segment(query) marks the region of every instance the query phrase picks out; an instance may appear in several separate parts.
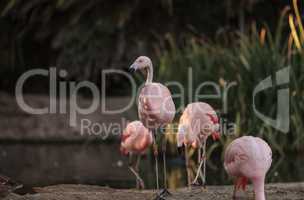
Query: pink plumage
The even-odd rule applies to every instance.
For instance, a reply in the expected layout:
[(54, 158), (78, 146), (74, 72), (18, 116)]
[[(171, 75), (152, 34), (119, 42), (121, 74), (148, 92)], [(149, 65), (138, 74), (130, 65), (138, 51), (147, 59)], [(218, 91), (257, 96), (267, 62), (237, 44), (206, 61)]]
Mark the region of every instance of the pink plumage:
[(153, 139), (152, 134), (140, 121), (134, 121), (130, 123), (129, 123), (125, 129), (122, 134), (121, 141), (121, 152), (124, 154), (133, 153), (137, 154), (141, 154), (145, 153), (146, 149), (153, 143)]
[[(192, 184), (198, 184), (198, 178), (201, 173), (201, 169), (203, 166), (203, 173), (201, 177), (203, 185), (205, 185), (206, 181), (206, 143), (208, 136), (212, 135), (212, 138), (215, 140), (220, 137), (219, 130), (220, 125), (219, 124), (219, 120), (215, 111), (209, 104), (201, 102), (195, 102), (197, 103), (192, 103), (187, 106), (182, 115), (180, 119), (177, 136), (177, 146), (181, 147), (184, 143), (185, 147), (190, 145), (194, 148), (198, 148), (199, 152), (198, 154), (200, 163), (197, 171), (196, 176)], [(188, 185), (190, 185), (190, 176), (189, 169), (187, 169), (188, 181)], [(189, 159), (186, 153), (186, 166), (190, 165), (189, 164)], [(201, 149), (203, 149), (203, 154), (200, 153)], [(185, 148), (185, 154), (187, 151)]]
[(138, 100), (138, 113), (140, 119), (146, 127), (150, 129), (159, 127), (170, 123), (173, 121), (175, 114), (175, 106), (173, 102), (171, 94), (167, 87), (159, 83), (148, 83), (141, 89)]
[[(130, 67), (130, 71), (135, 71), (139, 70), (147, 72), (147, 76), (145, 84), (140, 91), (138, 99), (138, 111), (139, 117), (143, 124), (150, 130), (154, 130), (154, 136), (156, 139), (156, 129), (161, 126), (163, 127), (173, 121), (175, 113), (175, 106), (170, 92), (168, 88), (160, 83), (153, 83), (153, 67), (152, 62), (150, 58), (146, 56), (139, 56), (133, 63)], [(158, 175), (158, 150), (157, 145), (155, 139), (153, 147), (155, 160), (156, 181), (156, 185), (157, 189), (159, 188)], [(164, 136), (162, 148), (163, 153), (164, 169), (164, 182), (165, 192), (167, 187), (166, 176), (166, 137)]]
[(202, 140), (206, 140), (208, 136), (212, 135), (214, 140), (219, 138), (219, 121), (215, 111), (209, 104), (201, 102), (195, 102), (197, 103), (192, 103), (187, 106), (182, 115), (180, 119), (178, 130), (177, 143), (179, 147), (183, 144), (187, 145), (191, 145), (196, 148), (200, 144)]
[(235, 190), (241, 188), (245, 189), (247, 183), (247, 179), (251, 180), (254, 186), (256, 200), (265, 200), (264, 187), (264, 182), (266, 174), (269, 169), (271, 165), (272, 159), (272, 152), (270, 147), (265, 141), (260, 138), (251, 136), (243, 136), (235, 140), (227, 146), (225, 153), (224, 166), (228, 174), (237, 178), (235, 185)]
[(140, 91), (138, 99), (138, 111), (140, 119), (147, 128), (151, 129), (155, 129), (168, 124), (172, 122), (174, 118), (175, 114), (175, 106), (170, 92), (168, 88), (162, 84), (153, 82), (153, 67), (151, 59), (146, 56), (139, 56), (130, 67), (130, 70), (134, 71), (139, 70), (146, 70), (147, 74), (147, 78), (144, 86)]

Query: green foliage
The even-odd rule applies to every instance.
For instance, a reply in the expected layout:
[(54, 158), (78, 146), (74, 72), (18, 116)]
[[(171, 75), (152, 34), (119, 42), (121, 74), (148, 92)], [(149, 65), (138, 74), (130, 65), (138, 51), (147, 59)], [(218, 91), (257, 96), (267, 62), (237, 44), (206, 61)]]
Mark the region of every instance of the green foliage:
[[(291, 55), (288, 55), (288, 34), (283, 32), (287, 22), (285, 16), (282, 16), (275, 33), (271, 33), (268, 28), (262, 28), (260, 32), (254, 26), (249, 34), (240, 34), (239, 38), (236, 42), (229, 46), (222, 45), (219, 41), (211, 42), (209, 41), (201, 43), (197, 38), (191, 38), (183, 48), (178, 47), (173, 38), (169, 36), (170, 49), (163, 52), (159, 59), (159, 63), (158, 76), (160, 80), (180, 80), (186, 89), (188, 86), (188, 67), (193, 67), (193, 87), (189, 90), (195, 90), (202, 82), (211, 81), (218, 83), (221, 87), (223, 92), (223, 86), (236, 80), (237, 86), (231, 88), (228, 93), (228, 109), (226, 114), (223, 108), (222, 100), (202, 99), (200, 100), (210, 103), (231, 121), (237, 123), (237, 129), (235, 137), (242, 135), (256, 135), (265, 138), (278, 153), (282, 154), (286, 151), (295, 150), (299, 151), (304, 149), (300, 146), (304, 141), (303, 128), (304, 106), (303, 108), (304, 80), (304, 73), (302, 65), (304, 57), (301, 53), (295, 52)], [(252, 97), (253, 91), (257, 84), (268, 76), (273, 76), (277, 71), (289, 65), (291, 71), (289, 89), (290, 87), (290, 132), (285, 134), (276, 130), (263, 122), (254, 115)], [(255, 106), (267, 116), (276, 117), (277, 103), (277, 88), (274, 87), (255, 97)], [(231, 136), (221, 138), (221, 145), (215, 144), (217, 148), (210, 148), (212, 151), (218, 148), (222, 148), (231, 141)], [(201, 94), (207, 94), (211, 92), (207, 87), (201, 91)], [(172, 87), (173, 93), (179, 91)]]
[[(123, 67), (128, 62), (139, 54), (156, 55), (155, 46), (162, 42), (164, 33), (175, 33), (179, 39), (186, 37), (190, 34), (204, 35), (214, 37), (218, 31), (223, 31), (227, 29), (238, 29), (237, 25), (239, 9), (250, 13), (254, 12), (253, 6), (259, 6), (259, 14), (268, 12), (266, 5), (274, 7), (271, 3), (261, 1), (248, 4), (243, 3), (235, 9), (239, 3), (228, 0), (200, 1), (189, 2), (182, 0), (158, 0), (149, 2), (134, 0), (125, 1), (121, 0), (114, 1), (106, 0), (97, 1), (65, 0), (33, 0), (29, 1), (15, 0), (5, 0), (0, 3), (0, 26), (6, 31), (0, 35), (0, 45), (4, 47), (4, 53), (0, 53), (0, 64), (2, 68), (12, 69), (21, 73), (25, 71), (25, 67), (42, 66), (59, 66), (67, 68), (72, 75), (72, 79), (96, 81), (96, 71), (105, 68)], [(274, 8), (280, 10), (280, 4)]]

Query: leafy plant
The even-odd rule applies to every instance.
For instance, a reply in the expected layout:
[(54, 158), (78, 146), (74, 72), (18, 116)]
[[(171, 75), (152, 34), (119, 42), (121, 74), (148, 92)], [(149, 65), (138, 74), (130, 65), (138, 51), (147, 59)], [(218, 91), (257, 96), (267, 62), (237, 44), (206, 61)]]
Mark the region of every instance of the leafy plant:
[(294, 12), (294, 14), (289, 14), (289, 24), (291, 31), (291, 35), (294, 43), (298, 51), (302, 52), (304, 44), (304, 29), (297, 2), (299, 1), (295, 0), (292, 0), (293, 4)]
[[(222, 45), (220, 41), (203, 41), (194, 37), (188, 40), (184, 46), (180, 47), (172, 35), (167, 36), (169, 47), (159, 58), (158, 76), (160, 80), (179, 80), (186, 89), (186, 98), (185, 102), (178, 102), (177, 106), (186, 104), (194, 101), (194, 97), (189, 97), (198, 86), (203, 82), (208, 81), (212, 81), (221, 86), (222, 97), (224, 86), (234, 81), (238, 84), (229, 91), (227, 98), (228, 111), (224, 110), (222, 99), (218, 100), (212, 99), (201, 99), (201, 101), (206, 101), (221, 112), (219, 113), (227, 118), (227, 120), (236, 124), (235, 136), (225, 136), (221, 138), (220, 144), (210, 144), (208, 155), (215, 151), (224, 147), (229, 144), (232, 138), (250, 134), (262, 137), (267, 140), (275, 151), (282, 155), (287, 151), (300, 151), (304, 149), (299, 145), (304, 142), (304, 138), (303, 134), (304, 128), (303, 118), (304, 116), (303, 97), (304, 73), (301, 63), (303, 64), (304, 54), (300, 52), (295, 52), (289, 55), (289, 43), (290, 37), (289, 33), (284, 30), (287, 25), (286, 16), (289, 10), (287, 7), (282, 13), (275, 32), (271, 32), (267, 25), (259, 29), (253, 24), (250, 33), (244, 34), (238, 33), (238, 40), (228, 46)], [(281, 132), (266, 124), (255, 115), (253, 108), (252, 95), (254, 89), (258, 83), (269, 76), (273, 76), (277, 71), (290, 65), (290, 82), (289, 86), (290, 90), (290, 131), (286, 134)], [(276, 98), (278, 89), (274, 87), (255, 97), (255, 104), (259, 111), (268, 116), (275, 118), (277, 106)], [(188, 71), (192, 67), (193, 82), (191, 79), (194, 88), (189, 88)], [(205, 88), (201, 91), (202, 95), (215, 92), (209, 88)], [(179, 88), (172, 88), (173, 94), (178, 93)]]

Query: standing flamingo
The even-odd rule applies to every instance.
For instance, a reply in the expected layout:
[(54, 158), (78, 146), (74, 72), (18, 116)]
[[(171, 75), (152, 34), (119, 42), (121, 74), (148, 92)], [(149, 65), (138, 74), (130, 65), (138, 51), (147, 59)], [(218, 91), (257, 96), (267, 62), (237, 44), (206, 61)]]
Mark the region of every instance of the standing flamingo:
[[(140, 160), (141, 155), (145, 153), (148, 147), (153, 143), (153, 139), (152, 134), (140, 121), (134, 121), (130, 123), (129, 123), (125, 129), (122, 134), (121, 141), (121, 145), (120, 149), (123, 154), (128, 155), (129, 155), (129, 168), (132, 173), (136, 176), (137, 183), (137, 187), (139, 187), (143, 189), (145, 188), (143, 179), (139, 176), (139, 169), (138, 171)], [(137, 155), (137, 161), (135, 165), (135, 170), (132, 163), (132, 157), (133, 153)]]
[[(130, 67), (130, 71), (142, 70), (146, 70), (147, 76), (145, 84), (140, 91), (138, 99), (138, 112), (140, 120), (143, 122), (144, 126), (148, 128), (153, 131), (154, 139), (154, 152), (155, 162), (156, 180), (156, 184), (157, 190), (159, 190), (158, 173), (158, 162), (157, 158), (158, 156), (158, 152), (156, 142), (156, 129), (164, 126), (172, 122), (174, 118), (175, 114), (175, 106), (170, 92), (168, 88), (160, 83), (153, 82), (153, 67), (152, 62), (149, 57), (143, 56), (139, 56)], [(164, 135), (162, 148), (163, 152), (164, 174), (164, 190), (160, 194), (168, 193), (167, 189), (166, 178), (166, 139)]]
[[(203, 174), (201, 177), (203, 185), (205, 187), (206, 177), (206, 143), (208, 136), (212, 135), (213, 140), (217, 140), (220, 136), (219, 131), (219, 121), (215, 111), (209, 104), (201, 102), (194, 103), (188, 104), (181, 117), (178, 128), (177, 143), (178, 148), (182, 147), (182, 145), (185, 145), (186, 165), (187, 169), (188, 181), (189, 186), (191, 181), (189, 169), (189, 158), (187, 154), (187, 146), (189, 145), (195, 148), (199, 149), (198, 157), (199, 155), (199, 166), (194, 181), (191, 183), (195, 185), (198, 184), (198, 178), (201, 174), (201, 169), (203, 165)], [(201, 149), (203, 150), (203, 154), (201, 154)]]
[(252, 182), (254, 187), (255, 195), (255, 200), (265, 200), (264, 185), (265, 176), (271, 165), (272, 159), (272, 153), (271, 149), (267, 143), (263, 140), (261, 138), (249, 136), (244, 136), (234, 140), (231, 144), (229, 144), (225, 152), (224, 165), (225, 169), (229, 175), (233, 176), (237, 178), (235, 184), (233, 195), (234, 198), (236, 195), (236, 190), (242, 187), (245, 191), (248, 180), (249, 178)]

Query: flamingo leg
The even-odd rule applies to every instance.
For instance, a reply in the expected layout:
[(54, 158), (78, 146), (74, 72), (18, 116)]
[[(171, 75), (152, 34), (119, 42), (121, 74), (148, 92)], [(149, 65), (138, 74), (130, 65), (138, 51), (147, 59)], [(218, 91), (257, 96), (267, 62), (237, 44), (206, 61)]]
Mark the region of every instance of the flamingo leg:
[[(203, 154), (201, 155), (199, 150), (200, 160), (199, 158), (200, 162), (196, 173), (196, 176), (193, 182), (192, 181), (192, 185), (199, 185), (198, 182), (198, 180), (199, 176), (202, 180), (202, 184), (204, 188), (206, 184), (206, 142), (207, 141), (203, 140)], [(203, 168), (203, 173), (202, 170), (202, 166)], [(201, 148), (200, 146), (199, 148)]]
[(138, 156), (138, 157), (135, 169), (134, 170), (132, 159), (132, 154), (130, 154), (129, 157), (129, 165), (128, 167), (131, 172), (135, 175), (136, 179), (136, 187), (139, 189), (144, 189), (145, 187), (144, 182), (140, 176), (138, 172), (138, 168), (140, 160), (140, 156)]
[[(198, 163), (200, 163), (202, 158), (202, 156), (201, 153), (202, 155), (201, 149), (202, 148), (198, 148)], [(203, 180), (203, 174), (202, 173), (198, 173), (200, 174), (200, 179)]]
[(201, 148), (198, 148), (198, 156), (197, 160), (198, 158), (198, 163), (202, 162), (201, 161)]
[(163, 163), (164, 179), (164, 187), (166, 190), (167, 186), (167, 182), (166, 169), (166, 134), (165, 136), (164, 134), (162, 143)]
[(139, 187), (139, 189), (144, 189), (145, 187), (144, 182), (137, 172), (136, 171), (132, 166), (129, 166), (130, 171), (136, 176), (137, 180), (137, 184)]
[(155, 160), (155, 166), (156, 182), (156, 189), (159, 190), (159, 182), (158, 167), (158, 149), (156, 141), (156, 133), (154, 132), (156, 132), (154, 129), (153, 134), (154, 138), (153, 143), (153, 152)]
[(162, 143), (162, 147), (163, 163), (164, 183), (164, 188), (161, 192), (160, 194), (163, 195), (168, 195), (172, 194), (167, 190), (167, 177), (166, 172), (167, 174), (166, 169), (167, 169), (166, 166), (166, 147), (167, 143), (166, 136), (164, 133)]
[(201, 169), (203, 165), (204, 161), (203, 158), (199, 164), (196, 174), (194, 181), (193, 180), (192, 185), (198, 185), (198, 179), (201, 173)]
[(203, 156), (202, 154), (204, 162), (203, 167), (203, 175), (202, 182), (204, 189), (206, 186), (206, 141), (204, 138), (203, 143)]
[[(136, 166), (135, 164), (135, 169), (138, 174), (139, 175), (139, 168), (141, 159), (141, 155), (138, 155), (137, 157)], [(137, 188), (145, 189), (144, 181), (138, 181), (137, 182)], [(144, 180), (139, 176), (140, 177), (140, 179), (138, 180)]]
[[(156, 183), (157, 191), (159, 191), (159, 183), (158, 166), (158, 149), (156, 141), (156, 131), (155, 129), (153, 134), (154, 138), (153, 145), (153, 150), (155, 161), (155, 165), (156, 179)], [(159, 193), (157, 193), (155, 198), (153, 199), (156, 200), (165, 200), (166, 192), (165, 190), (164, 190)]]
[(186, 165), (187, 177), (188, 187), (191, 188), (191, 169), (190, 165), (189, 154), (188, 150), (187, 145), (184, 146), (185, 150), (185, 159)]

